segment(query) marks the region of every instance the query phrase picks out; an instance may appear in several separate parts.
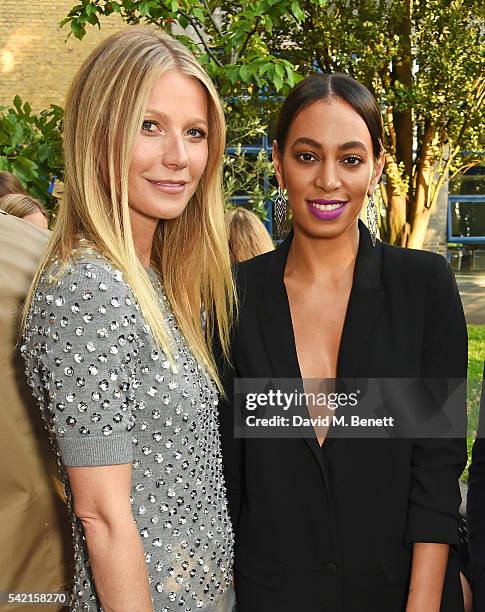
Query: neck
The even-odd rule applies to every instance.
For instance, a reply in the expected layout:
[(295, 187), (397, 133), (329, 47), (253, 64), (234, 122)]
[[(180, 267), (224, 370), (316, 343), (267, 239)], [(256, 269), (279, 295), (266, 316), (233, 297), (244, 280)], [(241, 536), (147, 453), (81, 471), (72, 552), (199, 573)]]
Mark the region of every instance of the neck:
[(285, 273), (285, 278), (297, 274), (301, 281), (312, 284), (320, 282), (333, 284), (337, 282), (344, 276), (353, 272), (359, 244), (359, 233), (357, 220), (344, 233), (334, 238), (310, 237), (295, 226), (293, 239), (289, 253)]

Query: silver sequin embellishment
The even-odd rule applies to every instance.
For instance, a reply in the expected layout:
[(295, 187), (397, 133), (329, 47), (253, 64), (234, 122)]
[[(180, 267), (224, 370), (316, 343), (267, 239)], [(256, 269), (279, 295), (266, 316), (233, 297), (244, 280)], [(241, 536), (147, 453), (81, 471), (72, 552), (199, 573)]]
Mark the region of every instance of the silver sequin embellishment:
[[(30, 384), (38, 399), (59, 462), (64, 452), (79, 453), (78, 461), (88, 460), (105, 466), (107, 456), (115, 463), (132, 462), (132, 508), (144, 550), (156, 612), (192, 612), (212, 608), (230, 586), (232, 574), (233, 534), (228, 515), (218, 428), (217, 393), (214, 385), (186, 346), (161, 285), (154, 278), (167, 328), (172, 335), (175, 366), (171, 365), (164, 352), (157, 347), (122, 274), (94, 252), (85, 252), (58, 278), (54, 269), (43, 276), (35, 294), (22, 349)], [(65, 469), (60, 462), (60, 474), (66, 486), (68, 504), (73, 522), (75, 571), (71, 610), (93, 612), (99, 610), (83, 531), (73, 512), (72, 499)], [(90, 449), (91, 457), (84, 456), (80, 448)]]

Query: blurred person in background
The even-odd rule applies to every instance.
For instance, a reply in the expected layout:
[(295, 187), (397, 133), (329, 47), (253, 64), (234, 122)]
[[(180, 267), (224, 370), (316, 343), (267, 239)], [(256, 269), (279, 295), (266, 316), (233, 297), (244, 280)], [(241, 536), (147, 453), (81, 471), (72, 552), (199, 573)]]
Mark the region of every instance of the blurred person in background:
[(0, 197), (0, 209), (9, 214), (23, 219), (23, 220), (38, 226), (44, 229), (48, 229), (48, 214), (42, 203), (28, 195), (21, 193), (9, 193)]
[(0, 197), (12, 193), (19, 193), (27, 195), (27, 193), (19, 179), (14, 175), (7, 171), (0, 171)]
[(469, 471), (467, 506), (467, 517), (469, 532), (471, 559), (469, 570), (469, 577), (473, 593), (473, 612), (485, 612), (485, 362), (484, 364), (484, 377), (482, 385), (479, 426), (472, 453), (472, 461)]
[[(21, 308), (50, 233), (0, 210), (0, 357), (0, 379), (2, 383), (2, 392), (0, 400), (0, 460), (2, 467), (0, 474), (0, 539), (2, 546), (0, 557), (0, 592), (58, 593), (70, 589), (68, 582), (72, 574), (70, 547), (69, 523), (60, 484), (56, 479), (57, 465), (49, 450), (42, 420), (24, 378), (24, 364), (17, 346)], [(8, 603), (8, 611), (27, 610), (28, 604)], [(48, 610), (61, 610), (63, 605), (50, 606)]]
[(273, 250), (274, 246), (270, 236), (264, 225), (256, 214), (242, 207), (238, 207), (225, 213), (225, 220), (228, 237), (231, 259), (235, 264), (252, 258), (256, 256)]

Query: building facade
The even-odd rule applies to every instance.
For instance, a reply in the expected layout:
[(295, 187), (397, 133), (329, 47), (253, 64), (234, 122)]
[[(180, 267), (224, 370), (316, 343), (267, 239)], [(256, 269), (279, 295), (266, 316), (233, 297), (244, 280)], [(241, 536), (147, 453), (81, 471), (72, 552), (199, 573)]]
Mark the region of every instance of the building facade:
[(70, 9), (76, 4), (75, 0), (2, 0), (0, 11), (0, 106), (11, 106), (13, 98), (17, 95), (30, 103), (34, 111), (40, 111), (52, 104), (63, 106), (67, 89), (75, 72), (93, 48), (102, 40), (115, 31), (126, 27), (117, 14), (101, 20), (101, 29), (89, 25), (85, 37), (81, 42), (73, 36), (68, 36), (70, 29), (68, 24), (60, 29), (59, 24), (67, 15)]

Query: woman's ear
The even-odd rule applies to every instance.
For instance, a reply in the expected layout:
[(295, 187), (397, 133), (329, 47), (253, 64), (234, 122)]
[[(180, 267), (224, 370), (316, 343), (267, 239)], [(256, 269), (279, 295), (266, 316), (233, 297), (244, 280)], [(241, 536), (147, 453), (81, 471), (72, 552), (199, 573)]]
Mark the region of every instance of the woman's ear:
[(285, 187), (285, 183), (283, 175), (282, 166), (282, 161), (281, 156), (277, 142), (273, 139), (272, 150), (272, 159), (278, 184), (283, 190)]
[(381, 153), (374, 163), (374, 168), (372, 173), (371, 180), (369, 187), (369, 191), (368, 195), (372, 195), (372, 194), (377, 186), (381, 177), (384, 168), (385, 158), (385, 151), (382, 151)]

